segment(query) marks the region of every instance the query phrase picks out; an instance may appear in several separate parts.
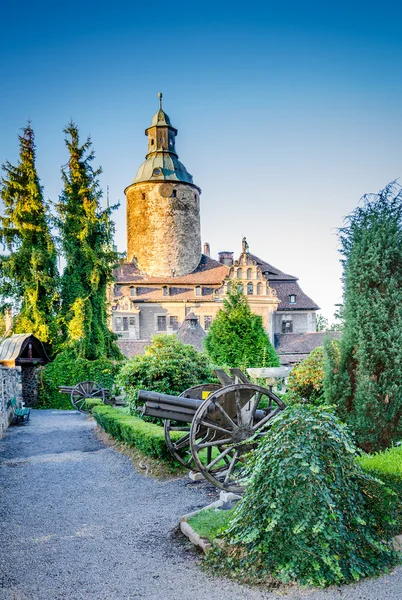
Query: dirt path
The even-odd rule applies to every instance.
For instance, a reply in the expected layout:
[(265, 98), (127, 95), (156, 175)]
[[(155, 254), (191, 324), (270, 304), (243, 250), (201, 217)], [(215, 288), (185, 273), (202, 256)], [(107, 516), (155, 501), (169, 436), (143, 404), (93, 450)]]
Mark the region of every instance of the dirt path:
[[(210, 577), (200, 569), (198, 556), (172, 534), (180, 515), (205, 505), (216, 497), (205, 484), (191, 484), (187, 479), (160, 482), (137, 473), (128, 458), (103, 445), (93, 432), (94, 423), (81, 414), (61, 411), (33, 411), (30, 423), (21, 427), (12, 427), (0, 443), (0, 600), (120, 600), (143, 599), (180, 600), (246, 600), (283, 598), (284, 595), (238, 585), (228, 580)], [(291, 599), (332, 600), (402, 600), (402, 568), (385, 577), (340, 590), (290, 592)]]

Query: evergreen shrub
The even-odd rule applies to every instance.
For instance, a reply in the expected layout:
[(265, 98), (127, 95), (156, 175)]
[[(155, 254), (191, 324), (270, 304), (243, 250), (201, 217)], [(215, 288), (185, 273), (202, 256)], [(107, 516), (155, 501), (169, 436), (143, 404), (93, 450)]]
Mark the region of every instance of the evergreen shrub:
[(227, 295), (223, 302), (223, 306), (212, 323), (204, 342), (206, 350), (210, 358), (216, 365), (240, 368), (244, 370), (247, 368), (272, 367), (280, 365), (279, 358), (264, 329), (261, 316), (252, 313), (246, 297), (243, 293), (236, 291)]
[(287, 400), (291, 402), (298, 402), (302, 399), (306, 400), (308, 403), (318, 405), (324, 403), (323, 381), (324, 377), (324, 350), (320, 347), (316, 347), (307, 358), (296, 365), (292, 370), (289, 376), (287, 384), (288, 393), (287, 394)]
[(207, 357), (190, 346), (184, 344), (173, 335), (158, 335), (153, 337), (152, 342), (145, 350), (145, 354), (136, 356), (124, 363), (116, 380), (116, 384), (126, 396), (129, 405), (133, 414), (138, 406), (138, 391), (141, 389), (174, 395), (178, 395), (188, 388), (198, 384), (215, 381), (211, 365)]
[(163, 427), (153, 423), (147, 422), (140, 418), (132, 415), (129, 415), (109, 405), (103, 405), (101, 406), (95, 406), (92, 410), (92, 414), (99, 425), (114, 438), (131, 446), (151, 457), (173, 464), (174, 460), (167, 448), (165, 440)]
[(384, 543), (383, 530), (379, 530), (375, 515), (367, 501), (364, 489), (373, 481), (356, 462), (356, 451), (345, 427), (328, 407), (316, 407), (306, 404), (289, 407), (273, 421), (269, 435), (262, 440), (250, 459), (248, 483), (244, 497), (235, 508), (233, 520), (224, 535), (230, 546), (227, 550), (215, 549), (208, 558), (217, 568), (221, 565), (237, 575), (252, 574), (257, 580), (273, 578), (285, 582), (296, 581), (304, 585), (325, 586), (355, 581), (367, 576), (377, 575), (396, 563), (397, 556), (388, 543)]
[(90, 380), (95, 382), (108, 389), (112, 388), (116, 376), (121, 364), (120, 362), (113, 361), (105, 357), (95, 360), (89, 360), (75, 356), (75, 353), (66, 351), (57, 355), (54, 361), (39, 369), (38, 402), (38, 408), (73, 409), (69, 396), (59, 392), (59, 386), (64, 385), (72, 386), (82, 381)]

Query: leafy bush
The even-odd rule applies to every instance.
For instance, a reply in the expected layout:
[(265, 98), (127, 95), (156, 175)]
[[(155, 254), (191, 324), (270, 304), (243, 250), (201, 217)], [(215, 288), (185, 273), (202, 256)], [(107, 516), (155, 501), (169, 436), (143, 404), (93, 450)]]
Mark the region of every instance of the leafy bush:
[(39, 382), (38, 389), (38, 408), (72, 409), (70, 398), (67, 394), (63, 394), (59, 392), (59, 385), (66, 385), (72, 386), (82, 381), (88, 380), (93, 381), (111, 390), (115, 377), (120, 367), (121, 363), (106, 358), (102, 358), (95, 360), (89, 360), (81, 358), (70, 352), (63, 352), (58, 355), (53, 362), (40, 369), (38, 377)]
[(402, 534), (402, 446), (394, 447), (386, 451), (371, 455), (365, 454), (357, 459), (359, 463), (365, 472), (381, 480), (385, 485), (396, 493), (396, 501), (394, 511), (393, 506), (389, 506), (389, 495), (381, 493), (380, 498), (376, 500), (376, 510), (383, 515), (383, 520), (387, 520), (391, 519), (395, 522), (391, 524), (392, 535)]
[(251, 312), (247, 299), (242, 293), (236, 292), (227, 295), (223, 302), (223, 307), (218, 313), (216, 318), (212, 323), (204, 342), (208, 354), (213, 362), (220, 366), (238, 367), (244, 369), (251, 367), (264, 367), (279, 366), (279, 358), (268, 337), (263, 327), (261, 317)]
[(96, 406), (92, 409), (92, 414), (99, 425), (114, 438), (136, 448), (148, 456), (165, 461), (172, 464), (174, 461), (167, 448), (165, 441), (163, 428), (162, 426), (147, 422), (135, 416), (126, 414), (119, 410), (108, 405)]
[(323, 382), (324, 376), (324, 350), (320, 347), (316, 347), (306, 359), (302, 361), (293, 368), (289, 376), (287, 385), (288, 389), (288, 400), (297, 402), (304, 398), (308, 403), (318, 405), (324, 402)]
[(324, 586), (359, 580), (363, 577), (378, 574), (395, 563), (398, 555), (384, 542), (363, 490), (371, 478), (363, 472), (356, 460), (356, 452), (345, 427), (327, 407), (315, 407), (306, 404), (290, 407), (275, 419), (270, 430), (270, 435), (265, 437), (251, 457), (249, 468), (249, 480), (244, 497), (235, 508), (233, 521), (224, 535), (231, 545), (229, 551), (215, 549), (208, 559), (218, 566), (222, 564), (239, 573), (252, 573), (258, 579), (271, 576), (284, 582), (295, 580), (304, 585)]
[(199, 384), (214, 381), (211, 364), (205, 355), (197, 351), (191, 346), (184, 344), (173, 335), (159, 335), (153, 337), (152, 342), (146, 349), (144, 354), (134, 357), (126, 362), (121, 369), (116, 380), (116, 384), (126, 396), (133, 413), (138, 405), (137, 392), (142, 389), (174, 395), (178, 395), (189, 387)]

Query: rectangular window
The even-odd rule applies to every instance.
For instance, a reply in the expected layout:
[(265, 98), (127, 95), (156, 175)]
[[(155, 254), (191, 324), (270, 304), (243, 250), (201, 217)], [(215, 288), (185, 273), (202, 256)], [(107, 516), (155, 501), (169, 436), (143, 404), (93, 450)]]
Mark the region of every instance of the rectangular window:
[(157, 316), (157, 331), (166, 331), (167, 327), (166, 326), (166, 316)]
[(292, 294), (290, 295), (289, 296), (289, 303), (296, 303), (296, 295)]
[(122, 331), (122, 318), (120, 317), (115, 317), (115, 331)]
[(129, 320), (129, 324), (130, 328), (135, 328), (136, 323), (135, 322), (135, 317), (130, 317)]
[(293, 324), (291, 320), (287, 320), (289, 321), (282, 321), (282, 333), (292, 333), (293, 331)]
[(169, 319), (170, 328), (175, 331), (177, 331), (179, 327), (179, 323), (178, 318), (177, 316), (170, 316)]
[(195, 291), (195, 295), (197, 296), (201, 296), (201, 288), (200, 286), (196, 286)]
[(205, 315), (204, 318), (204, 330), (207, 331), (209, 330), (212, 322), (212, 316), (208, 315)]
[(128, 317), (123, 317), (123, 331), (128, 331), (128, 324), (129, 322)]

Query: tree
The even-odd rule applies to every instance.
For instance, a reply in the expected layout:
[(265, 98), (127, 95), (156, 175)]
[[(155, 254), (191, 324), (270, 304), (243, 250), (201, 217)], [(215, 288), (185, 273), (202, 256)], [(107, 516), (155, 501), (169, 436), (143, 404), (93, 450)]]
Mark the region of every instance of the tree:
[(261, 317), (252, 313), (246, 298), (241, 292), (236, 291), (227, 295), (223, 302), (223, 307), (218, 313), (216, 318), (212, 323), (209, 331), (204, 341), (207, 352), (213, 362), (217, 365), (242, 368), (279, 366), (279, 358), (268, 337), (263, 327)]
[(298, 402), (302, 399), (310, 404), (319, 405), (324, 403), (323, 381), (324, 375), (324, 351), (322, 347), (316, 347), (309, 355), (306, 359), (295, 365), (289, 375), (287, 386), (289, 399), (293, 402)]
[(0, 235), (3, 246), (7, 253), (0, 257), (0, 294), (3, 307), (11, 305), (17, 313), (13, 329), (15, 333), (31, 332), (48, 345), (56, 341), (57, 332), (55, 320), (55, 312), (58, 302), (57, 286), (58, 282), (57, 257), (54, 243), (50, 230), (50, 213), (43, 197), (43, 192), (36, 168), (36, 149), (33, 130), (29, 122), (19, 139), (20, 147), (19, 163), (14, 167), (8, 160), (3, 166), (5, 174), (1, 181), (1, 195), (5, 208), (4, 215), (0, 217)]
[(328, 319), (326, 318), (321, 314), (317, 314), (316, 321), (316, 332), (325, 331), (329, 330), (328, 329)]
[(350, 214), (339, 234), (343, 259), (344, 309), (344, 327), (339, 351), (338, 364), (329, 365), (324, 383), (327, 399), (331, 402), (338, 404), (340, 414), (355, 431), (358, 444), (367, 451), (378, 450), (388, 446), (402, 437), (402, 256), (402, 190), (396, 183), (391, 183), (378, 193), (365, 196), (362, 204)]
[(78, 128), (71, 122), (64, 131), (67, 135), (66, 144), (69, 154), (68, 165), (62, 169), (64, 188), (57, 205), (58, 223), (60, 231), (61, 244), (66, 261), (66, 265), (61, 280), (61, 322), (64, 338), (64, 347), (75, 349), (79, 356), (92, 360), (103, 356), (116, 357), (120, 354), (115, 341), (115, 336), (107, 327), (107, 287), (113, 279), (113, 268), (117, 262), (118, 256), (111, 243), (113, 225), (110, 220), (111, 209), (102, 210), (99, 201), (101, 194), (98, 177), (102, 169), (93, 170), (91, 164), (95, 156), (90, 138), (80, 145)]

